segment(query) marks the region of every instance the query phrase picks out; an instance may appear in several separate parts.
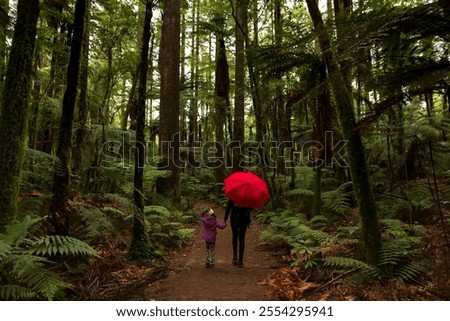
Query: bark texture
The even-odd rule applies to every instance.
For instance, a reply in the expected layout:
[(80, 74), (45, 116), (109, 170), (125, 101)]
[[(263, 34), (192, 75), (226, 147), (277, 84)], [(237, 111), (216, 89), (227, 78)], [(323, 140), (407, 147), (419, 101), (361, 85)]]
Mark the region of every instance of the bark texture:
[(31, 77), (33, 70), (33, 55), (35, 44), (37, 22), (40, 10), (39, 1), (19, 0), (17, 10), (17, 20), (14, 31), (10, 55), (6, 73), (0, 116), (0, 180), (2, 187), (0, 195), (0, 231), (16, 217), (18, 209), (19, 184), (22, 164), (25, 152), (25, 145), (28, 123), (30, 88), (31, 90)]

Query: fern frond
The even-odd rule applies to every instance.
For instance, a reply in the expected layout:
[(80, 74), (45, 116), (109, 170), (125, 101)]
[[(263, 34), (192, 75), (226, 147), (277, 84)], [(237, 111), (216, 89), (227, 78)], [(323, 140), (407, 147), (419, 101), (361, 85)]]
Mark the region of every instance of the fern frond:
[(397, 269), (395, 275), (396, 273), (395, 279), (400, 282), (405, 282), (414, 280), (421, 276), (426, 275), (430, 270), (430, 265), (431, 264), (426, 261), (422, 260), (423, 261), (414, 261), (407, 264)]
[(344, 257), (329, 256), (324, 259), (324, 265), (327, 266), (335, 267), (349, 270), (354, 269), (360, 270), (364, 273), (373, 277), (380, 277), (382, 273), (378, 268), (370, 265), (366, 263), (355, 259)]
[(329, 220), (326, 216), (322, 215), (316, 215), (310, 219), (310, 223), (316, 228), (323, 227), (327, 226), (329, 222)]
[(12, 249), (11, 245), (4, 242), (5, 241), (0, 240), (0, 262), (5, 258), (6, 258), (11, 254), (12, 250)]
[(322, 195), (322, 201), (324, 206), (337, 213), (342, 214), (340, 213), (345, 213), (350, 207), (351, 206), (350, 201), (350, 195), (348, 192), (344, 192), (340, 190), (332, 190), (334, 191), (323, 192)]
[(145, 206), (144, 209), (144, 215), (149, 218), (154, 218), (156, 219), (162, 217), (160, 216), (168, 217), (172, 214), (171, 213), (166, 207), (158, 205), (152, 205), (148, 206)]
[(314, 194), (314, 192), (312, 190), (299, 188), (297, 189), (293, 189), (288, 191), (284, 193), (285, 195), (290, 197), (307, 196), (313, 196)]
[(53, 235), (41, 237), (34, 240), (30, 242), (30, 248), (26, 251), (31, 255), (35, 255), (54, 256), (58, 255), (63, 256), (75, 255), (99, 257), (99, 254), (90, 246), (86, 243), (78, 239), (71, 237), (67, 236)]
[(0, 299), (7, 301), (8, 300), (30, 300), (38, 298), (39, 296), (37, 292), (33, 290), (28, 287), (24, 287), (19, 285), (13, 284), (8, 284), (4, 285), (0, 285)]
[(64, 286), (64, 284), (57, 274), (45, 268), (33, 267), (35, 268), (29, 268), (22, 276), (23, 280), (28, 287), (39, 294), (43, 298), (47, 300), (52, 300), (56, 295)]
[(319, 230), (312, 229), (305, 225), (299, 225), (292, 230), (292, 239), (299, 243), (307, 243), (319, 245), (319, 244), (328, 243), (334, 238), (327, 233)]
[(29, 229), (35, 224), (41, 220), (41, 218), (33, 218), (27, 214), (21, 221), (15, 221), (10, 224), (6, 226), (5, 234), (0, 234), (0, 238), (3, 242), (12, 246), (16, 246), (22, 243), (26, 239)]

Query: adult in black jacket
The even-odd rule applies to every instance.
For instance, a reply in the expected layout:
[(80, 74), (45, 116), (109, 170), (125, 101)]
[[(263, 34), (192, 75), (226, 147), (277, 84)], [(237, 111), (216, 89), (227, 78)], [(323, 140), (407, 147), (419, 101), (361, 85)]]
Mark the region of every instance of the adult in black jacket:
[(243, 260), (245, 245), (245, 236), (247, 228), (250, 226), (251, 220), (251, 208), (240, 207), (236, 206), (231, 200), (229, 200), (227, 206), (224, 219), (226, 223), (230, 216), (230, 220), (232, 232), (232, 237), (233, 257), (232, 264), (239, 267), (243, 267)]

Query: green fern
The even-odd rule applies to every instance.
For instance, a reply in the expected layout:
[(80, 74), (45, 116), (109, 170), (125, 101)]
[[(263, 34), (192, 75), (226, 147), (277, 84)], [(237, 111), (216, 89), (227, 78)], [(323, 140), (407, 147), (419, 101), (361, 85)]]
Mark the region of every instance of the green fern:
[(407, 263), (409, 264), (404, 265), (397, 269), (395, 279), (399, 282), (404, 282), (413, 281), (420, 277), (429, 273), (431, 267), (430, 263), (424, 260), (419, 261), (414, 261)]
[(98, 253), (91, 247), (86, 243), (78, 239), (68, 236), (53, 235), (37, 238), (31, 242), (30, 240), (29, 249), (25, 252), (31, 255), (50, 256), (79, 256), (90, 256), (99, 257)]
[(324, 259), (324, 265), (327, 266), (340, 268), (346, 270), (359, 270), (364, 274), (370, 276), (374, 278), (381, 278), (382, 274), (379, 268), (370, 265), (366, 263), (359, 260), (350, 258), (344, 257), (329, 256)]
[(144, 208), (144, 213), (150, 240), (154, 247), (153, 252), (165, 253), (166, 249), (174, 246), (178, 248), (180, 247), (193, 237), (194, 233), (194, 229), (190, 228), (185, 228), (184, 224), (191, 218), (174, 208), (170, 209), (160, 205), (151, 205)]
[(297, 189), (293, 189), (286, 192), (285, 195), (289, 197), (296, 197), (309, 196), (313, 196), (314, 194), (314, 192), (312, 190), (308, 189), (299, 188)]
[(35, 291), (29, 288), (28, 286), (26, 287), (18, 285), (9, 284), (7, 285), (0, 285), (0, 298), (3, 300), (31, 300), (35, 299), (39, 297), (39, 294)]
[(317, 229), (317, 228), (321, 228), (329, 225), (329, 219), (324, 215), (316, 215), (310, 219), (310, 223)]
[(325, 208), (327, 208), (336, 213), (341, 214), (345, 213), (349, 209), (351, 205), (350, 200), (350, 193), (339, 190), (335, 190), (322, 193), (322, 201)]
[[(120, 229), (115, 227), (114, 222), (116, 218), (109, 215), (110, 209), (103, 210), (99, 208), (81, 203), (78, 203), (79, 208), (78, 209), (76, 223), (73, 224), (73, 233), (80, 236), (83, 240), (93, 240), (97, 242), (100, 242), (104, 240), (109, 236), (114, 235), (120, 236), (121, 232)], [(122, 219), (116, 219), (120, 222), (123, 225)]]
[(7, 257), (11, 254), (12, 250), (12, 246), (6, 243), (1, 240), (0, 241), (0, 260), (5, 258)]
[(0, 299), (9, 300), (23, 300), (38, 299), (53, 300), (61, 293), (64, 287), (64, 283), (57, 274), (48, 269), (54, 264), (47, 257), (59, 255), (60, 257), (85, 256), (93, 256), (98, 257), (98, 254), (87, 244), (77, 239), (71, 237), (55, 236), (50, 236), (35, 238), (31, 240), (27, 238), (34, 225), (41, 220), (27, 216), (21, 221), (17, 221), (7, 226), (4, 234), (0, 234)]

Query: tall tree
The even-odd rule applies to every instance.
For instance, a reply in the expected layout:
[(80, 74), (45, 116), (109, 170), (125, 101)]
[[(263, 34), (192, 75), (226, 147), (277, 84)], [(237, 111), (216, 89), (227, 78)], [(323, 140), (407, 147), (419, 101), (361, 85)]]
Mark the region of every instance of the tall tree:
[(63, 11), (68, 5), (68, 0), (45, 0), (44, 3), (46, 9), (49, 13), (47, 23), (52, 30), (53, 34), (53, 41), (51, 62), (50, 71), (50, 83), (48, 91), (48, 95), (52, 98), (57, 97), (63, 87), (65, 78), (63, 74), (64, 67), (67, 63), (66, 56), (68, 50), (67, 41), (70, 37), (69, 36), (68, 24), (63, 15)]
[(178, 200), (180, 196), (180, 171), (179, 148), (180, 133), (179, 132), (180, 98), (180, 0), (164, 0), (163, 5), (163, 19), (159, 61), (161, 79), (160, 94), (160, 125), (159, 123), (160, 153), (161, 161), (159, 164), (159, 169), (168, 169), (171, 173), (170, 177), (159, 177), (157, 183), (157, 192), (171, 197), (175, 200)]
[(199, 21), (200, 5), (199, 0), (192, 0), (192, 18), (191, 23), (192, 23), (191, 46), (191, 55), (190, 64), (191, 74), (190, 85), (193, 91), (192, 98), (190, 101), (188, 117), (189, 119), (189, 135), (188, 139), (190, 148), (194, 146), (194, 142), (198, 140), (199, 135), (198, 130), (197, 113), (198, 115), (198, 104), (199, 82), (199, 59), (200, 41), (199, 36), (197, 31), (198, 27), (196, 22)]
[[(233, 138), (233, 143), (238, 144), (239, 148), (244, 142), (244, 132), (245, 110), (245, 36), (247, 32), (247, 12), (248, 0), (236, 0), (235, 27), (235, 92), (234, 107)], [(232, 149), (233, 155), (233, 169), (237, 170), (241, 169), (241, 163), (242, 155), (239, 151), (241, 149)]]
[(6, 67), (6, 60), (7, 38), (7, 29), (9, 21), (9, 0), (1, 0), (0, 3), (0, 93), (4, 82)]
[[(219, 32), (218, 39), (215, 80), (215, 106), (214, 115), (215, 137), (216, 156), (220, 163), (214, 165), (216, 182), (219, 183), (223, 182), (225, 178), (225, 152), (224, 147), (225, 143), (224, 134), (224, 127), (226, 116), (226, 111), (230, 105), (229, 95), (230, 85), (228, 65), (226, 54), (225, 42), (222, 33)], [(218, 29), (223, 29), (222, 27)]]
[[(88, 83), (89, 61), (89, 52), (90, 24), (91, 0), (86, 0), (86, 11), (83, 43), (80, 66), (79, 94), (78, 101), (78, 112), (77, 117), (78, 125), (75, 131), (75, 142), (73, 158), (73, 168), (75, 172), (79, 171), (81, 169), (83, 150), (83, 143), (85, 142), (87, 129), (86, 128), (89, 110), (88, 101)], [(76, 174), (82, 174), (81, 172)]]
[(330, 38), (324, 25), (318, 5), (317, 0), (307, 0), (307, 4), (310, 15), (319, 38), (319, 43), (331, 83), (336, 103), (340, 125), (342, 130), (343, 138), (348, 141), (347, 148), (350, 169), (355, 193), (359, 207), (366, 259), (369, 264), (377, 265), (379, 252), (381, 248), (381, 235), (379, 227), (375, 201), (372, 193), (364, 150), (359, 131), (355, 129), (356, 122), (354, 113), (352, 100), (345, 80), (331, 45)]
[(129, 251), (129, 256), (134, 259), (151, 258), (151, 254), (147, 232), (145, 228), (144, 214), (143, 213), (145, 204), (143, 195), (144, 185), (144, 171), (146, 151), (145, 146), (145, 115), (146, 93), (149, 47), (149, 43), (151, 32), (150, 26), (152, 17), (153, 0), (147, 0), (145, 8), (144, 28), (142, 34), (142, 42), (141, 56), (139, 62), (139, 80), (137, 106), (136, 123), (136, 150), (134, 174), (134, 201), (136, 208), (133, 218), (133, 229), (132, 240)]
[(36, 35), (36, 27), (40, 10), (39, 1), (19, 0), (17, 10), (17, 16), (9, 59), (7, 67), (0, 114), (0, 180), (2, 184), (2, 191), (0, 195), (0, 231), (17, 216), (20, 177), (25, 148), (28, 120), (33, 58)]
[[(139, 74), (139, 62), (132, 76), (132, 84), (128, 95), (128, 99), (125, 111), (121, 121), (121, 127), (123, 131), (127, 130), (128, 119), (129, 117), (131, 121), (129, 129), (136, 130), (137, 98), (137, 88), (140, 75)], [(138, 19), (137, 42), (136, 46), (138, 50), (142, 50), (142, 43), (143, 37), (142, 37), (145, 15), (146, 6), (142, 6), (141, 1), (139, 4)]]
[(69, 226), (69, 213), (67, 209), (67, 203), (69, 196), (71, 169), (72, 138), (73, 130), (74, 113), (77, 96), (81, 55), (84, 32), (86, 5), (86, 0), (77, 0), (75, 5), (74, 24), (74, 28), (69, 63), (67, 73), (67, 84), (63, 100), (62, 113), (60, 122), (58, 143), (56, 155), (58, 160), (55, 166), (55, 171), (53, 185), (53, 194), (50, 207), (50, 222), (54, 233), (63, 235), (67, 234)]

